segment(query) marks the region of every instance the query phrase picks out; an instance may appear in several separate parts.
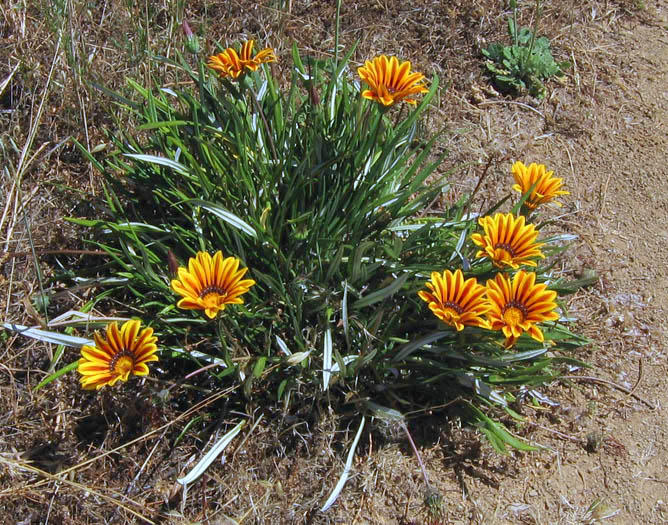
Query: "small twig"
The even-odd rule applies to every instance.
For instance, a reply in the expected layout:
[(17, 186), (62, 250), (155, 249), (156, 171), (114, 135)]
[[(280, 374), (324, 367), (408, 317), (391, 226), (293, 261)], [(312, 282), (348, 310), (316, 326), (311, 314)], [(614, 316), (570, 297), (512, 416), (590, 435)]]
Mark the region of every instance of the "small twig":
[(659, 483), (668, 484), (668, 480), (664, 480), (652, 477), (647, 477), (649, 478), (644, 478), (645, 480), (652, 481)]
[(583, 381), (596, 383), (606, 385), (623, 392), (644, 404), (652, 410), (656, 410), (657, 407), (632, 391), (618, 384), (608, 380), (591, 376), (561, 376), (559, 379)]
[(54, 505), (55, 498), (60, 489), (61, 485), (60, 483), (56, 483), (56, 487), (51, 496), (46, 517), (44, 523), (44, 525), (48, 525), (49, 518)]
[[(26, 232), (31, 250), (32, 259), (35, 270), (40, 292), (43, 298), (45, 296), (44, 289), (44, 282), (42, 273), (32, 234), (32, 229), (24, 206), (22, 210)], [(49, 319), (47, 302), (43, 302), (44, 313), (43, 314), (44, 320), (48, 325)], [(51, 344), (47, 344), (48, 354), (51, 362), (53, 362), (53, 353)], [(20, 195), (20, 186), (17, 186), (18, 195)]]
[(479, 105), (500, 104), (512, 104), (517, 105), (534, 112), (540, 116), (545, 120), (548, 120), (543, 113), (529, 105), (517, 101), (503, 100), (494, 100), (492, 101), (483, 101), (477, 104)]
[[(222, 363), (213, 363), (208, 365), (207, 365), (198, 369), (193, 372), (190, 373), (183, 378), (185, 380), (190, 378), (202, 372), (215, 367), (220, 366), (226, 366)], [(170, 387), (170, 389), (178, 385), (178, 383)]]
[(149, 461), (150, 460), (160, 444), (161, 444), (169, 428), (165, 428), (161, 436), (156, 440), (155, 444), (147, 456), (136, 475), (128, 485), (124, 493), (126, 497), (133, 491), (138, 481), (145, 469)]
[(629, 395), (632, 395), (636, 390), (640, 383), (642, 378), (643, 362), (642, 357), (640, 357), (638, 365), (638, 377), (635, 384), (634, 385), (631, 390)]
[(446, 403), (439, 405), (432, 406), (425, 408), (403, 413), (406, 417), (424, 413), (429, 414), (436, 410), (440, 410), (448, 407), (454, 404), (461, 402), (463, 399), (460, 395), (458, 397)]
[(534, 422), (528, 421), (528, 424), (535, 427), (551, 433), (563, 439), (569, 440), (581, 444), (585, 444), (587, 440), (573, 436), (571, 436), (566, 434), (549, 428)]
[(243, 446), (251, 435), (252, 433), (262, 420), (265, 414), (261, 413), (259, 417), (253, 424), (249, 431), (245, 435), (241, 442), (236, 446), (234, 451), (231, 456), (230, 463), (233, 464), (236, 457), (237, 452), (242, 449)]
[(482, 173), (479, 178), (477, 183), (468, 201), (465, 209), (464, 216), (467, 219), (469, 219), (470, 208), (474, 198), (479, 190), (483, 182), (487, 176), (490, 168), (492, 164), (496, 159), (496, 155), (492, 154), (489, 159)]

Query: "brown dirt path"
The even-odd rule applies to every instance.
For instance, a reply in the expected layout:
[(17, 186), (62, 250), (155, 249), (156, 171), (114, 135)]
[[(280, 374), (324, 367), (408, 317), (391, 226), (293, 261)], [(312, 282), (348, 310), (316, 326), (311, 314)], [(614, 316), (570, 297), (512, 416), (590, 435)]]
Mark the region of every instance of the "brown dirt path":
[[(599, 96), (599, 111), (594, 112), (590, 141), (573, 143), (574, 170), (579, 179), (578, 196), (590, 210), (591, 218), (583, 232), (601, 275), (601, 291), (606, 292), (599, 318), (610, 335), (611, 345), (598, 348), (594, 354), (595, 361), (613, 381), (634, 385), (642, 372), (636, 392), (656, 406), (654, 412), (624, 396), (615, 395), (615, 403), (609, 406), (614, 418), (603, 422), (601, 430), (626, 448), (626, 452), (614, 459), (605, 447), (599, 457), (580, 462), (578, 470), (586, 469), (581, 485), (576, 481), (565, 494), (573, 495), (573, 501), (583, 504), (593, 497), (605, 498), (610, 505), (621, 510), (617, 523), (668, 523), (668, 425), (663, 413), (668, 402), (666, 356), (668, 341), (665, 319), (668, 312), (668, 262), (664, 256), (668, 251), (668, 196), (660, 189), (665, 185), (668, 148), (668, 35), (666, 28), (668, 5), (662, 3), (647, 24), (631, 24), (620, 29), (618, 45), (613, 49), (618, 63)], [(597, 182), (592, 186), (586, 182), (591, 174)]]

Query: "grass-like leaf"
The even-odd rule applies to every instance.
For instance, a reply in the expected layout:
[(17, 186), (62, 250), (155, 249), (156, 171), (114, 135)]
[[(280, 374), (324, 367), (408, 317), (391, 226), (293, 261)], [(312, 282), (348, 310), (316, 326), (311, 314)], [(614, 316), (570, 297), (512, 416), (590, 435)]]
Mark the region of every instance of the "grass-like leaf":
[(352, 463), (356, 449), (358, 443), (365, 423), (365, 417), (362, 416), (359, 428), (352, 443), (345, 462), (344, 469), (334, 488), (320, 510), (321, 512), (325, 512), (331, 507), (338, 497), (346, 482), (350, 474)]

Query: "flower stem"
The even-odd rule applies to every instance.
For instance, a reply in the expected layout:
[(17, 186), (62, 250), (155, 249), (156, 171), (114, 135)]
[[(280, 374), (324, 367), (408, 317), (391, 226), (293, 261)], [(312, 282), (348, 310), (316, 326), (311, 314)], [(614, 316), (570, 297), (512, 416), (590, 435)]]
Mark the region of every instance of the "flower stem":
[(511, 6), (513, 14), (513, 32), (511, 36), (513, 37), (513, 43), (516, 47), (518, 44), (518, 40), (517, 17), (517, 5), (516, 0), (511, 0)]
[(539, 24), (542, 13), (541, 5), (540, 0), (536, 0), (535, 17), (535, 21), (532, 33), (532, 37), (530, 43), (528, 56), (530, 57), (533, 50), (537, 32), (538, 32)]
[(424, 464), (418, 450), (406, 425), (403, 421), (400, 424), (406, 435), (419, 464), (425, 483), (428, 492), (431, 493), (432, 489)]

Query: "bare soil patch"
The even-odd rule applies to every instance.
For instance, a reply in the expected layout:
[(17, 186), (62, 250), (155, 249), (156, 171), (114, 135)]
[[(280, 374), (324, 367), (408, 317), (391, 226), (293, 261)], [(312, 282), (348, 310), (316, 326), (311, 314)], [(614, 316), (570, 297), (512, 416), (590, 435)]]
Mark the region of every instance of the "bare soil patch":
[[(512, 160), (543, 162), (565, 179), (570, 193), (554, 227), (580, 236), (561, 265), (576, 278), (593, 269), (600, 276), (597, 285), (580, 291), (569, 302), (570, 313), (593, 343), (579, 357), (595, 366), (541, 390), (558, 405), (524, 412), (529, 421), (517, 432), (546, 447), (541, 453), (498, 456), (474, 431), (440, 415), (420, 418), (411, 426), (434, 486), (444, 498), (438, 518), (424, 505), (424, 482), (404, 435), (393, 428), (379, 428), (365, 437), (350, 480), (336, 505), (326, 515), (317, 512), (341, 471), (347, 447), (356, 429), (342, 427), (334, 414), (307, 412), (287, 416), (270, 410), (247, 440), (216, 465), (184, 497), (175, 481), (207, 445), (199, 436), (212, 436), (227, 423), (224, 397), (199, 412), (209, 426), (176, 442), (188, 418), (173, 423), (201, 398), (186, 388), (164, 402), (157, 394), (168, 385), (153, 377), (145, 385), (94, 395), (80, 391), (74, 373), (35, 393), (31, 390), (43, 377), (54, 349), (2, 332), (0, 375), (0, 519), (4, 523), (142, 523), (138, 513), (157, 523), (596, 523), (668, 523), (668, 424), (661, 411), (668, 402), (667, 375), (668, 251), (668, 197), (663, 189), (668, 141), (668, 4), (662, 0), (644, 3), (555, 1), (545, 4), (542, 32), (551, 38), (557, 59), (574, 63), (563, 84), (550, 81), (546, 100), (512, 99), (494, 94), (482, 73), (480, 47), (505, 38), (506, 11), (496, 2), (384, 1), (345, 2), (341, 14), (342, 44), (359, 43), (355, 60), (386, 52), (412, 60), (416, 69), (438, 74), (447, 86), (426, 127), (449, 127), (443, 146), (451, 152), (444, 169), (474, 160), (493, 163), (482, 193), (491, 199), (506, 190)], [(252, 36), (274, 46), (286, 58), (293, 38), (301, 49), (316, 54), (332, 53), (336, 11), (329, 1), (252, 4), (193, 2), (182, 11), (168, 3), (142, 7), (66, 2), (61, 5), (7, 3), (0, 8), (0, 82), (9, 79), (0, 99), (0, 136), (3, 170), (2, 261), (0, 284), (4, 321), (35, 325), (39, 314), (27, 309), (25, 299), (39, 291), (29, 246), (32, 238), (45, 278), (57, 266), (97, 264), (94, 256), (62, 250), (80, 250), (82, 235), (62, 219), (97, 203), (75, 199), (62, 185), (94, 192), (97, 176), (66, 140), (71, 135), (92, 148), (103, 141), (102, 126), (114, 126), (103, 107), (109, 101), (84, 83), (90, 79), (121, 89), (124, 76), (147, 79), (147, 44), (167, 55), (182, 37), (175, 18), (185, 14), (194, 28), (205, 31), (204, 50), (215, 39), (230, 42)], [(472, 188), (480, 167), (460, 170), (453, 177), (453, 199)], [(63, 290), (56, 306), (61, 311), (82, 305), (87, 291)], [(531, 22), (532, 6), (521, 4), (522, 24)], [(11, 174), (22, 165), (25, 169), (18, 184)], [(169, 81), (168, 67), (153, 71)], [(34, 141), (22, 154), (34, 127)], [(52, 477), (77, 465), (67, 476)], [(50, 90), (42, 97), (51, 71)]]

